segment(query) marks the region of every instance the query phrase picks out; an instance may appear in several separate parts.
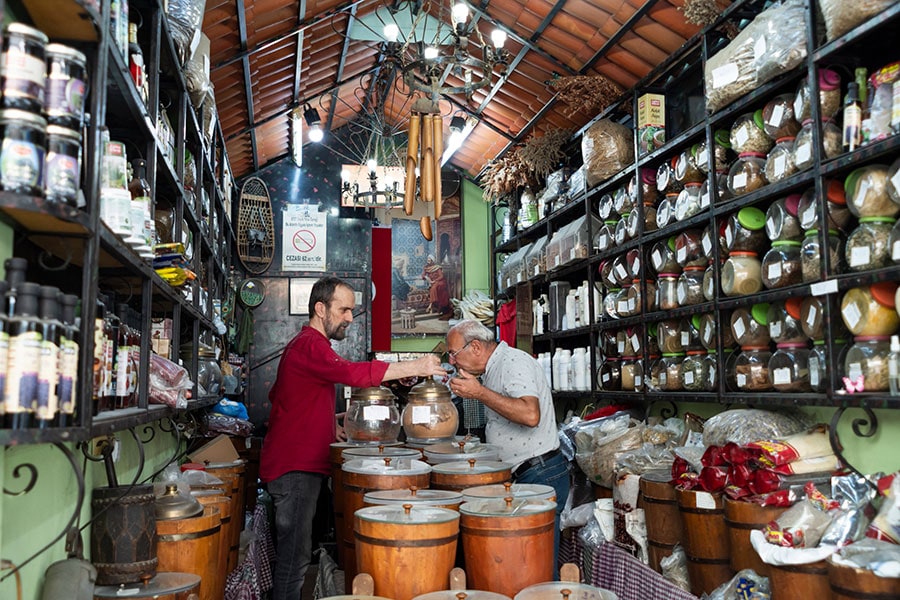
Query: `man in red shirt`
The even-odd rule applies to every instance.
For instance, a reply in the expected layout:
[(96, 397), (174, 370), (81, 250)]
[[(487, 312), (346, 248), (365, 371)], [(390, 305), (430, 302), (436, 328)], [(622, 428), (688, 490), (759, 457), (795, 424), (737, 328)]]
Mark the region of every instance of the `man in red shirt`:
[(428, 355), (413, 361), (387, 363), (379, 361), (351, 362), (337, 355), (331, 347), (330, 340), (343, 340), (353, 319), (354, 289), (337, 277), (323, 277), (313, 286), (309, 301), (310, 322), (286, 346), (279, 365), (276, 380), (269, 393), (271, 407), (268, 430), (261, 453), (260, 478), (266, 485), (275, 505), (276, 559), (272, 600), (300, 599), (304, 576), (310, 561), (312, 540), (312, 523), (321, 486), (330, 473), (329, 445), (345, 436), (337, 424), (335, 412), (335, 383), (356, 387), (372, 387), (389, 380), (418, 376), (446, 375), (436, 355)]

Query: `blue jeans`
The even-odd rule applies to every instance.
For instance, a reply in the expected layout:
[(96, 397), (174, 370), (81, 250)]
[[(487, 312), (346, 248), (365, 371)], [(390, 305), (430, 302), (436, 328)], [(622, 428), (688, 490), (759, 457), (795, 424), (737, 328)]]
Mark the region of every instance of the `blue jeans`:
[(541, 465), (533, 466), (520, 475), (515, 477), (515, 483), (527, 483), (547, 485), (553, 487), (556, 492), (556, 510), (554, 532), (554, 576), (554, 581), (559, 579), (558, 559), (559, 555), (560, 526), (560, 516), (565, 506), (570, 491), (569, 463), (561, 452)]
[(268, 483), (267, 488), (274, 504), (275, 514), (276, 562), (273, 573), (273, 583), (272, 600), (300, 600), (305, 574), (310, 563), (312, 548), (312, 527), (321, 486), (325, 476), (320, 474), (291, 471)]

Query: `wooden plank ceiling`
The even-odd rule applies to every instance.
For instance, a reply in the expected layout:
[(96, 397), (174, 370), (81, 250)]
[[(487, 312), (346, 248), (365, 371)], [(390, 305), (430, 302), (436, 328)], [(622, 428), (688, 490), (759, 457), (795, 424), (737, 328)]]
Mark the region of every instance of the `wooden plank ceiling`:
[[(350, 40), (346, 35), (349, 26), (392, 0), (207, 0), (203, 31), (211, 39), (211, 78), (234, 177), (241, 178), (290, 154), (290, 111), (308, 103), (319, 111), (326, 131), (334, 131), (378, 104), (390, 126), (403, 131), (410, 112), (410, 98), (395, 86), (374, 104), (369, 90), (383, 63), (383, 42)], [(681, 8), (685, 0), (481, 0), (468, 6), (486, 40), (496, 26), (508, 32), (509, 66), (506, 76), (495, 73), (491, 85), (475, 92), (469, 100), (461, 95), (441, 99), (446, 133), (451, 114), (461, 110), (478, 117), (478, 124), (450, 162), (474, 177), (490, 159), (529, 137), (554, 128), (577, 130), (595, 115), (568, 115), (557, 102), (554, 89), (548, 83), (555, 75), (602, 74), (628, 89), (697, 33), (698, 28), (685, 22)], [(434, 15), (446, 14), (451, 0), (442, 0), (443, 6), (427, 0), (422, 4)]]

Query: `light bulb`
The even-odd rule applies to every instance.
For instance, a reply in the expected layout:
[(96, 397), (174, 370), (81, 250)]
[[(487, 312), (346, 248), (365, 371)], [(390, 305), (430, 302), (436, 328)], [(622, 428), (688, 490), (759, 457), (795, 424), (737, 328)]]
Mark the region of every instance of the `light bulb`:
[(395, 23), (389, 23), (384, 26), (383, 30), (383, 34), (385, 38), (388, 42), (397, 42), (399, 35), (399, 26)]
[(451, 8), (451, 20), (454, 25), (465, 23), (469, 15), (469, 8), (464, 2), (458, 2)]
[(370, 172), (374, 172), (376, 169), (377, 165), (377, 161), (374, 159), (368, 159), (366, 163), (367, 167)]
[(492, 31), (491, 36), (492, 43), (494, 44), (495, 48), (499, 49), (503, 47), (508, 37), (506, 32), (498, 28)]
[(433, 46), (427, 46), (424, 50), (423, 55), (426, 60), (433, 60), (437, 58), (439, 54), (439, 52), (437, 48)]
[(323, 130), (320, 125), (317, 124), (310, 127), (308, 131), (308, 136), (310, 141), (316, 143), (321, 142), (324, 136)]

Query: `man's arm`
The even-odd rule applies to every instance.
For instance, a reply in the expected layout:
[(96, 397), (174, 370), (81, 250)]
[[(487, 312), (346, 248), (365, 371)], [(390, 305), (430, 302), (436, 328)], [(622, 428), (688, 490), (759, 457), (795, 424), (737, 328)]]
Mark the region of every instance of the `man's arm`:
[(415, 360), (388, 363), (388, 368), (385, 374), (382, 378), (382, 382), (392, 380), (419, 376), (424, 377), (446, 375), (446, 371), (441, 367), (440, 361), (436, 355), (432, 354), (428, 354)]
[(458, 375), (450, 380), (451, 391), (461, 397), (477, 400), (512, 422), (530, 427), (536, 427), (540, 421), (540, 410), (539, 399), (535, 396), (527, 396), (515, 397), (505, 396), (486, 387), (473, 376), (462, 369), (458, 369)]

